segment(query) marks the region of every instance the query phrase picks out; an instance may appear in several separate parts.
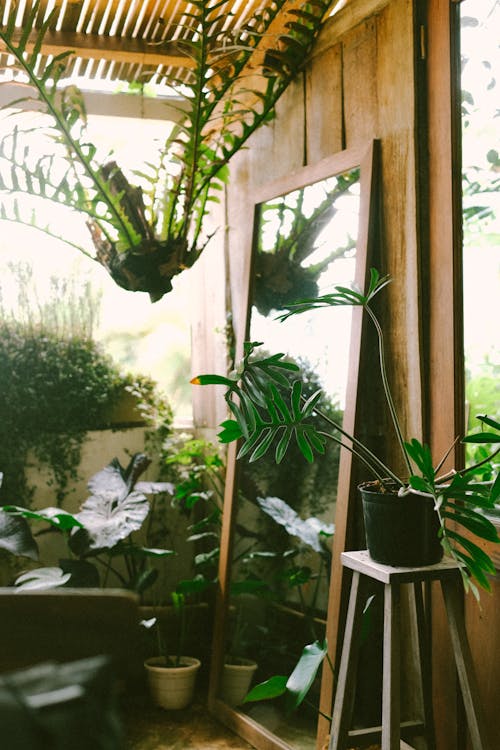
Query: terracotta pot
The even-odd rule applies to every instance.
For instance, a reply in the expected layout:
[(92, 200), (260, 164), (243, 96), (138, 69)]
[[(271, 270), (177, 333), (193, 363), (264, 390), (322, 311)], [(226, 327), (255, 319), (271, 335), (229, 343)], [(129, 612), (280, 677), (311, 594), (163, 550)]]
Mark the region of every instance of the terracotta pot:
[(441, 560), (443, 551), (438, 535), (440, 526), (438, 516), (434, 508), (433, 498), (410, 493), (399, 498), (395, 493), (377, 491), (377, 483), (371, 482), (359, 486), (362, 499), (367, 548), (371, 558), (376, 562), (396, 567), (417, 567), (435, 564)]
[(200, 661), (193, 657), (182, 656), (180, 666), (176, 667), (165, 666), (164, 658), (158, 656), (147, 659), (144, 663), (147, 673), (150, 691), (153, 701), (159, 706), (168, 710), (178, 710), (186, 707), (191, 703), (193, 698), (197, 672), (201, 665)]
[(249, 691), (253, 676), (257, 668), (257, 663), (251, 659), (240, 658), (234, 663), (224, 663), (221, 681), (221, 696), (224, 702), (231, 706), (236, 706), (241, 704)]

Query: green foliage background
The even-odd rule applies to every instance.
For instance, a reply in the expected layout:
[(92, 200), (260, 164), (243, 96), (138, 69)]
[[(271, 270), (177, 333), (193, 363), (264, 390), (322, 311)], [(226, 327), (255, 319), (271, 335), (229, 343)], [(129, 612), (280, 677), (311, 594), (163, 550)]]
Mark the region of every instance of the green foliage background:
[(45, 329), (31, 330), (4, 320), (0, 325), (0, 381), (2, 385), (2, 397), (0, 401), (0, 469), (5, 474), (0, 494), (0, 501), (18, 504), (29, 504), (34, 489), (28, 485), (25, 472), (31, 456), (50, 468), (57, 503), (61, 504), (67, 492), (69, 480), (76, 477), (82, 442), (88, 430), (104, 427), (112, 409), (129, 380), (120, 374), (119, 370), (92, 340), (78, 337), (61, 338)]

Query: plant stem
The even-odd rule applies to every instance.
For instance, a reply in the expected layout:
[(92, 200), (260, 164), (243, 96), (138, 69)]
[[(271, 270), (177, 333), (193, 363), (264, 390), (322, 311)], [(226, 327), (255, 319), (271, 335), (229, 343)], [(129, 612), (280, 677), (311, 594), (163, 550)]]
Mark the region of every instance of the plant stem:
[[(390, 388), (387, 373), (385, 358), (383, 331), (375, 314), (367, 303), (362, 307), (368, 314), (374, 325), (377, 333), (379, 354), (380, 369), (384, 391), (399, 445), (402, 452), (409, 476), (413, 473), (411, 463), (405, 447), (405, 443), (400, 426)], [(400, 485), (401, 483), (398, 479)]]
[[(322, 431), (318, 431), (318, 433), (331, 440), (337, 443), (348, 450), (361, 461), (378, 480), (383, 484), (388, 477), (400, 486), (404, 486), (400, 479), (386, 466), (381, 462), (369, 451), (362, 444), (358, 443), (358, 446), (368, 453), (369, 458), (364, 455), (360, 452), (344, 442), (339, 438), (329, 433)], [(375, 466), (377, 465), (383, 469), (385, 476), (381, 475)], [(346, 435), (348, 439), (354, 442), (352, 436)], [(372, 459), (375, 463), (370, 463)]]
[(105, 572), (102, 587), (105, 587), (108, 579), (109, 573), (112, 572), (120, 581), (126, 588), (127, 583), (125, 578), (119, 573), (117, 569), (112, 566), (110, 562), (111, 558), (110, 554), (106, 562), (97, 556), (94, 558), (95, 562), (100, 564), (105, 568)]

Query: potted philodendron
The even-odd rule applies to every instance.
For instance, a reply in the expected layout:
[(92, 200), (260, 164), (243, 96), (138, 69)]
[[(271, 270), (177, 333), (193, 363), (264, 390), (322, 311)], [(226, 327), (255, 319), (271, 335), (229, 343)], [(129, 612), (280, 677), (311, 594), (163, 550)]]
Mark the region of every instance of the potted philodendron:
[[(409, 566), (433, 564), (441, 559), (443, 551), (458, 562), (465, 587), (478, 597), (478, 586), (490, 590), (488, 575), (496, 572), (491, 559), (470, 537), (498, 544), (500, 540), (495, 527), (483, 512), (494, 507), (500, 496), (500, 481), (498, 466), (494, 466), (491, 483), (485, 484), (477, 481), (476, 466), (441, 474), (442, 463), (434, 466), (429, 447), (416, 439), (404, 440), (388, 380), (385, 360), (383, 332), (372, 304), (375, 297), (391, 280), (372, 268), (367, 292), (337, 285), (331, 294), (297, 302), (280, 319), (324, 306), (360, 306), (374, 325), (379, 341), (379, 364), (385, 396), (406, 467), (406, 476), (400, 477), (354, 435), (347, 434), (339, 424), (321, 412), (319, 405), (322, 394), (320, 389), (306, 399), (302, 397), (302, 383), (300, 378), (291, 383), (282, 373), (299, 369), (295, 364), (285, 361), (282, 353), (259, 359), (255, 354), (258, 343), (246, 343), (242, 363), (232, 376), (203, 375), (193, 378), (192, 383), (201, 385), (222, 384), (227, 388), (225, 396), (232, 417), (223, 422), (219, 438), (224, 443), (240, 440), (242, 444), (237, 457), (248, 456), (250, 462), (258, 460), (274, 445), (276, 463), (282, 460), (293, 437), (306, 460), (312, 462), (316, 453), (324, 453), (326, 440), (334, 440), (349, 450), (363, 463), (372, 478), (361, 486), (368, 549), (373, 559), (390, 565)], [(483, 431), (463, 439), (469, 442), (490, 443), (494, 447), (487, 460), (492, 461), (500, 449), (500, 424), (487, 416), (479, 416)]]
[[(406, 467), (406, 477), (400, 477), (371, 450), (353, 435), (348, 434), (337, 421), (320, 410), (321, 389), (304, 398), (301, 379), (291, 382), (287, 375), (300, 369), (279, 354), (259, 358), (255, 353), (260, 343), (245, 342), (243, 360), (237, 370), (228, 377), (217, 375), (199, 375), (190, 382), (199, 385), (224, 385), (231, 418), (223, 422), (219, 438), (222, 443), (241, 441), (238, 459), (247, 456), (250, 462), (258, 460), (274, 446), (276, 463), (281, 463), (293, 438), (305, 459), (312, 463), (316, 454), (323, 454), (327, 440), (332, 440), (351, 451), (370, 473), (371, 479), (360, 486), (369, 552), (374, 559), (390, 565), (409, 566), (432, 564), (440, 560), (444, 552), (458, 562), (465, 589), (479, 596), (478, 586), (490, 591), (488, 575), (496, 573), (492, 560), (470, 536), (493, 543), (500, 542), (497, 530), (487, 516), (496, 506), (500, 497), (500, 477), (495, 459), (500, 450), (500, 423), (487, 415), (477, 417), (483, 430), (463, 438), (463, 442), (491, 445), (492, 451), (477, 464), (461, 470), (441, 474), (442, 462), (434, 467), (429, 447), (416, 439), (404, 440), (387, 376), (382, 328), (372, 305), (373, 298), (391, 281), (372, 268), (367, 293), (337, 285), (331, 294), (297, 302), (280, 319), (324, 306), (361, 306), (374, 325), (379, 342), (379, 364), (384, 392)], [(306, 646), (293, 672), (288, 676), (278, 675), (254, 687), (246, 697), (245, 701), (256, 701), (285, 695), (290, 709), (297, 708), (305, 698), (324, 659), (328, 657), (326, 643), (316, 641)], [(478, 481), (477, 470), (488, 462), (491, 468), (488, 484)], [(365, 616), (370, 616), (369, 600)]]

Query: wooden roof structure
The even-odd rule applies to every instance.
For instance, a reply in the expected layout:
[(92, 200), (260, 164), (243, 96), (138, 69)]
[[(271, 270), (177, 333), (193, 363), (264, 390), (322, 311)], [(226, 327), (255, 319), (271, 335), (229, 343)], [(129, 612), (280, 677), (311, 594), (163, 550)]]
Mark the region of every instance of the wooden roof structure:
[[(187, 0), (41, 0), (35, 25), (38, 30), (53, 11), (39, 60), (42, 67), (48, 56), (54, 56), (65, 50), (74, 50), (74, 55), (67, 69), (67, 76), (78, 80), (80, 86), (90, 89), (119, 82), (157, 85), (159, 94), (173, 76), (182, 76), (182, 70), (192, 66), (192, 61), (178, 46), (187, 33), (183, 22), (194, 6)], [(231, 10), (228, 14), (224, 6), (222, 14), (216, 0), (206, 0), (214, 9), (214, 34), (230, 43), (252, 18), (272, 3), (268, 0), (232, 0), (229, 4)], [(0, 24), (6, 24), (15, 13), (15, 22), (21, 35), (25, 21), (35, 4), (35, 0), (0, 0)], [(305, 5), (300, 0), (289, 0), (279, 13), (269, 36), (270, 46), (292, 18), (289, 10)], [(332, 13), (346, 4), (347, 0), (332, 0)], [(0, 48), (0, 68), (6, 65), (8, 56)]]

